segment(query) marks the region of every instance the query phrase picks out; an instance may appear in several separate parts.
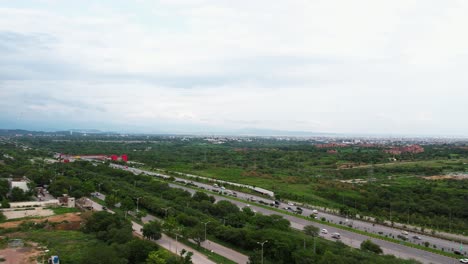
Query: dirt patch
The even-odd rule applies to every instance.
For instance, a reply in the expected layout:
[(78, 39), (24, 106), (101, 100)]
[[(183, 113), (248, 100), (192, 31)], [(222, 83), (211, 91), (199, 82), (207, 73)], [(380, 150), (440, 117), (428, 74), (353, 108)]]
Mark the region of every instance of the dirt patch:
[(35, 210), (28, 210), (8, 211), (3, 211), (3, 213), (7, 219), (13, 219), (27, 217), (39, 217), (55, 215), (53, 211), (49, 209), (45, 209), (38, 207), (39, 208), (35, 208)]
[(9, 248), (0, 250), (0, 257), (4, 259), (5, 259), (5, 261), (0, 263), (5, 264), (37, 264), (36, 259), (41, 256), (42, 253), (36, 249), (30, 247), (26, 247), (24, 248)]
[[(0, 228), (13, 228), (17, 227), (22, 223), (25, 221), (35, 222), (38, 223), (46, 221), (54, 223), (60, 223), (65, 222), (65, 224), (72, 224), (76, 225), (78, 222), (78, 227), (81, 220), (81, 213), (68, 213), (66, 214), (58, 215), (36, 219), (32, 219), (15, 221), (2, 223), (0, 224)], [(64, 228), (59, 228), (62, 229), (66, 229)]]
[(444, 180), (448, 179), (463, 180), (467, 180), (468, 178), (468, 174), (458, 174), (456, 175), (439, 175), (423, 177), (424, 179), (429, 180)]

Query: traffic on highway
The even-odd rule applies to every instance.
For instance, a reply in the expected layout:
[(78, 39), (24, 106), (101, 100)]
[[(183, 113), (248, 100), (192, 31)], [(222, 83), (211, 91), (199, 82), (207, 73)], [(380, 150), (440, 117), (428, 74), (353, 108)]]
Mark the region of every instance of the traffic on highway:
[[(385, 254), (390, 254), (407, 259), (415, 259), (424, 263), (452, 263), (454, 259), (441, 255), (395, 243), (379, 239), (374, 238), (331, 226), (326, 224), (327, 222), (341, 225), (351, 227), (355, 229), (396, 239), (403, 238), (408, 242), (423, 245), (427, 241), (431, 246), (443, 251), (453, 252), (458, 250), (460, 243), (415, 233), (411, 233), (394, 228), (345, 217), (326, 212), (303, 205), (299, 206), (293, 202), (277, 201), (256, 195), (250, 194), (228, 189), (228, 186), (221, 186), (218, 184), (210, 184), (193, 181), (189, 181), (183, 178), (175, 177), (174, 183), (169, 183), (170, 187), (183, 189), (193, 194), (198, 190), (196, 188), (216, 193), (218, 193), (213, 195), (217, 201), (222, 200), (228, 200), (241, 208), (247, 206), (251, 208), (254, 212), (259, 212), (266, 215), (275, 214), (279, 214), (291, 222), (291, 227), (301, 230), (308, 225), (313, 225), (321, 229), (320, 236), (326, 239), (333, 240), (338, 240), (357, 249), (364, 240), (369, 239), (380, 246)], [(169, 176), (158, 173), (120, 165), (111, 164), (112, 167), (127, 170), (135, 174), (146, 174), (167, 179)], [(266, 206), (283, 210), (289, 213), (283, 213), (255, 205), (256, 203)], [(290, 214), (292, 213), (312, 218), (308, 220)], [(242, 202), (237, 199), (245, 200), (247, 202)], [(463, 255), (467, 252), (461, 252)], [(312, 221), (313, 217), (316, 221)]]

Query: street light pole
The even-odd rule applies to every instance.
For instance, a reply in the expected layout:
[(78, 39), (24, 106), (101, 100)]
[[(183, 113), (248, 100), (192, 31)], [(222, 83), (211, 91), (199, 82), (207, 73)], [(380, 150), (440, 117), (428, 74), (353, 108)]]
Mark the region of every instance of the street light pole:
[(263, 254), (264, 250), (263, 252), (264, 246), (264, 244), (268, 242), (268, 240), (263, 241), (265, 242), (257, 242), (257, 244), (260, 244), (262, 248), (261, 251), (261, 264), (263, 264)]
[(179, 234), (175, 234), (176, 236), (176, 253), (178, 256), (178, 238)]
[(139, 199), (143, 197), (138, 197), (136, 198), (137, 202), (137, 207), (136, 211), (138, 214), (139, 210)]
[(211, 222), (212, 221), (208, 221), (206, 222), (202, 222), (205, 226), (205, 230), (204, 234), (205, 238), (204, 240), (206, 241), (207, 233), (207, 224)]
[(162, 208), (165, 212), (165, 216), (167, 219), (168, 210), (172, 208), (170, 207), (166, 207), (168, 208)]

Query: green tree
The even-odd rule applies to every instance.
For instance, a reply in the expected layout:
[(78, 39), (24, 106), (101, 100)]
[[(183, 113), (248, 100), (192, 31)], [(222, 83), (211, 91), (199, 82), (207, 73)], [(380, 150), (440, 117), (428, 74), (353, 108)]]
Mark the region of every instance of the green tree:
[(158, 251), (153, 251), (149, 253), (148, 257), (146, 260), (146, 264), (164, 264), (168, 263), (165, 261), (170, 257), (169, 253), (166, 252), (161, 250), (156, 250)]
[(309, 225), (304, 227), (304, 233), (310, 236), (315, 237), (319, 235), (319, 228), (315, 226), (311, 225)]
[(17, 187), (13, 187), (11, 191), (10, 198), (11, 201), (22, 201), (27, 199), (28, 198), (23, 190)]
[(204, 239), (204, 225), (200, 223), (193, 228), (189, 230), (188, 235), (191, 238), (197, 243), (198, 249), (200, 246), (202, 241), (203, 243)]
[(82, 263), (91, 264), (123, 264), (127, 263), (126, 259), (119, 257), (117, 253), (112, 247), (104, 245), (99, 245), (91, 247), (90, 247), (86, 253), (86, 257), (82, 262)]
[(122, 208), (125, 212), (125, 218), (126, 218), (128, 211), (133, 210), (134, 207), (135, 209), (135, 205), (133, 201), (130, 197), (129, 198), (128, 196), (124, 198), (121, 203), (121, 210)]
[(148, 239), (157, 240), (161, 238), (161, 229), (162, 231), (161, 225), (159, 222), (155, 221), (151, 221), (143, 225), (143, 236)]
[(127, 253), (127, 259), (129, 263), (144, 263), (151, 251), (152, 252), (153, 252), (158, 249), (158, 246), (154, 243), (146, 240), (142, 240), (137, 238), (132, 239), (132, 240), (125, 244), (126, 249)]
[(360, 247), (362, 251), (363, 250), (364, 250), (376, 253), (376, 254), (380, 254), (383, 253), (383, 252), (379, 245), (376, 244), (369, 240), (366, 240), (362, 242)]

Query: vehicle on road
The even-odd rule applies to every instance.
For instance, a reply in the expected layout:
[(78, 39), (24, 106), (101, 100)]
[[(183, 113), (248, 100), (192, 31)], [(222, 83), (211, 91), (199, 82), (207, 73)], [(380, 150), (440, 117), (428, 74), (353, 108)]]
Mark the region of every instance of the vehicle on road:
[(107, 211), (107, 207), (103, 206), (102, 209), (102, 210)]
[(288, 202), (288, 205), (293, 206), (294, 206), (294, 203), (290, 202)]
[(312, 210), (313, 215), (314, 214), (318, 214), (318, 212), (315, 208), (314, 210)]
[(328, 234), (328, 230), (326, 229), (322, 229), (321, 232), (323, 234)]
[(463, 258), (465, 259), (460, 259), (459, 262), (462, 263), (468, 263), (468, 258)]
[(331, 237), (336, 239), (340, 239), (341, 237), (339, 233), (333, 233), (331, 236)]
[(404, 235), (408, 235), (409, 233), (406, 231), (402, 231), (403, 236)]
[(420, 236), (416, 235), (412, 237), (414, 238), (412, 239), (421, 240), (422, 238)]

